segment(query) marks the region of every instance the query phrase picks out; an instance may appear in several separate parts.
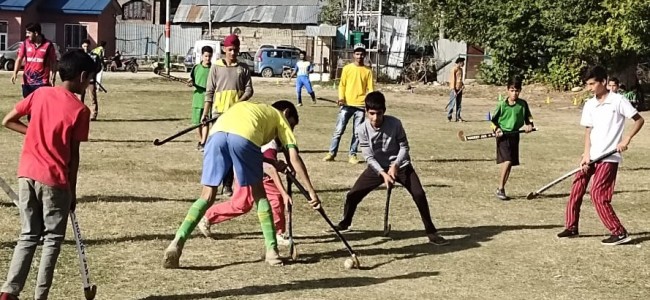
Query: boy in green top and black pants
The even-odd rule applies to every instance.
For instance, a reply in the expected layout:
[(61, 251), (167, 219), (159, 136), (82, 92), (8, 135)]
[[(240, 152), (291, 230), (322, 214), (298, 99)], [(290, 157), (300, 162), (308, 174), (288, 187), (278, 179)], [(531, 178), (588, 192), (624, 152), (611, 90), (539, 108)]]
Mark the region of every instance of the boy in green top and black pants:
[[(188, 86), (195, 88), (192, 98), (192, 115), (191, 119), (192, 125), (198, 125), (201, 123), (204, 110), (204, 101), (207, 81), (211, 66), (211, 60), (213, 53), (213, 48), (209, 46), (205, 46), (201, 48), (202, 54), (201, 64), (195, 65), (191, 71), (191, 78), (188, 84)], [(207, 126), (202, 126), (198, 128), (198, 133), (199, 141), (196, 149), (202, 151), (207, 138), (208, 128)]]
[(508, 179), (512, 166), (519, 166), (519, 135), (518, 130), (523, 126), (526, 133), (532, 132), (533, 128), (532, 116), (528, 105), (526, 101), (519, 98), (522, 86), (521, 79), (516, 77), (509, 80), (507, 87), (508, 91), (508, 98), (498, 103), (493, 116), (491, 120), (493, 129), (497, 136), (496, 142), (497, 154), (497, 164), (501, 164), (499, 187), (496, 192), (496, 198), (503, 200), (509, 200), (505, 192), (505, 185)]

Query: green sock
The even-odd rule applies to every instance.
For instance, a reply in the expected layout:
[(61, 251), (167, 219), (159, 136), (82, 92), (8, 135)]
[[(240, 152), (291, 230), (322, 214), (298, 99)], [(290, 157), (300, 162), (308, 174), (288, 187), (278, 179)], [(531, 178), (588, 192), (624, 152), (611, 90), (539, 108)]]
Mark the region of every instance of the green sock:
[(183, 222), (176, 233), (176, 237), (178, 237), (180, 242), (183, 243), (187, 240), (194, 229), (199, 222), (201, 217), (204, 215), (208, 208), (208, 203), (206, 200), (199, 198), (193, 203), (186, 216)]
[(257, 201), (257, 212), (265, 242), (266, 249), (273, 249), (277, 247), (277, 242), (275, 234), (275, 230), (273, 220), (270, 204), (266, 198), (262, 198)]

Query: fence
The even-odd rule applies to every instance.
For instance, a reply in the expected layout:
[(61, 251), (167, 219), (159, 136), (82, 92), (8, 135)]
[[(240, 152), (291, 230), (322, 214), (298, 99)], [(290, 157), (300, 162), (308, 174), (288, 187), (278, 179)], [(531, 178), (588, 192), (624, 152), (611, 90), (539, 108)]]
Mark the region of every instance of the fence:
[[(165, 25), (157, 24), (119, 23), (116, 26), (116, 49), (120, 51), (124, 56), (143, 58), (154, 56), (155, 57), (160, 57), (164, 56), (165, 46), (165, 40), (164, 29)], [(197, 40), (201, 39), (202, 31), (201, 27), (191, 27), (179, 25), (171, 25), (170, 53), (173, 57), (184, 56)]]

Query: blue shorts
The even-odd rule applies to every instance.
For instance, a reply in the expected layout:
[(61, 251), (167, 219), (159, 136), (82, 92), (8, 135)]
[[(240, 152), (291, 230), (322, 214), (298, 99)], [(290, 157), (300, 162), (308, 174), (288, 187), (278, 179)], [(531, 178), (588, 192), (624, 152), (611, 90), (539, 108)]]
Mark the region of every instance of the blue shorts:
[(304, 86), (309, 94), (313, 93), (313, 91), (310, 80), (309, 81), (309, 76), (305, 75), (300, 75), (302, 76), (297, 76), (296, 81), (296, 90), (299, 94), (301, 90), (303, 86)]
[(262, 182), (263, 176), (263, 155), (260, 147), (248, 140), (238, 135), (224, 132), (218, 132), (208, 137), (204, 150), (204, 157), (201, 183), (206, 186), (220, 186), (228, 173), (234, 166), (236, 178), (241, 186), (250, 186)]

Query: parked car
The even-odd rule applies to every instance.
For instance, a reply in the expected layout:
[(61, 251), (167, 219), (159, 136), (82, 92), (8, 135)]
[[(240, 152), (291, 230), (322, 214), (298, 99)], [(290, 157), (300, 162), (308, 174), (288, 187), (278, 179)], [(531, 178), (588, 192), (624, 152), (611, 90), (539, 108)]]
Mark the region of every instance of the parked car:
[[(4, 51), (0, 51), (0, 66), (5, 70), (10, 71), (14, 71), (15, 62), (17, 58), (17, 53), (22, 41), (21, 42), (17, 42), (10, 46)], [(59, 46), (55, 43), (53, 43), (54, 48), (56, 53), (57, 61), (59, 60), (61, 56)], [(23, 61), (23, 67), (24, 65), (24, 59)]]
[(264, 44), (259, 47), (258, 51), (262, 49), (284, 49), (295, 50), (300, 51), (300, 48), (290, 45), (278, 45), (268, 44)]
[[(248, 52), (240, 52), (238, 56), (238, 60), (248, 65), (250, 72), (254, 72), (254, 60), (252, 55)], [(195, 60), (194, 47), (190, 47), (185, 57), (184, 64), (188, 73), (192, 68), (195, 64)]]
[(272, 77), (276, 75), (281, 75), (283, 71), (294, 66), (299, 57), (300, 50), (290, 49), (261, 48), (255, 55), (254, 73), (259, 74), (263, 77)]

